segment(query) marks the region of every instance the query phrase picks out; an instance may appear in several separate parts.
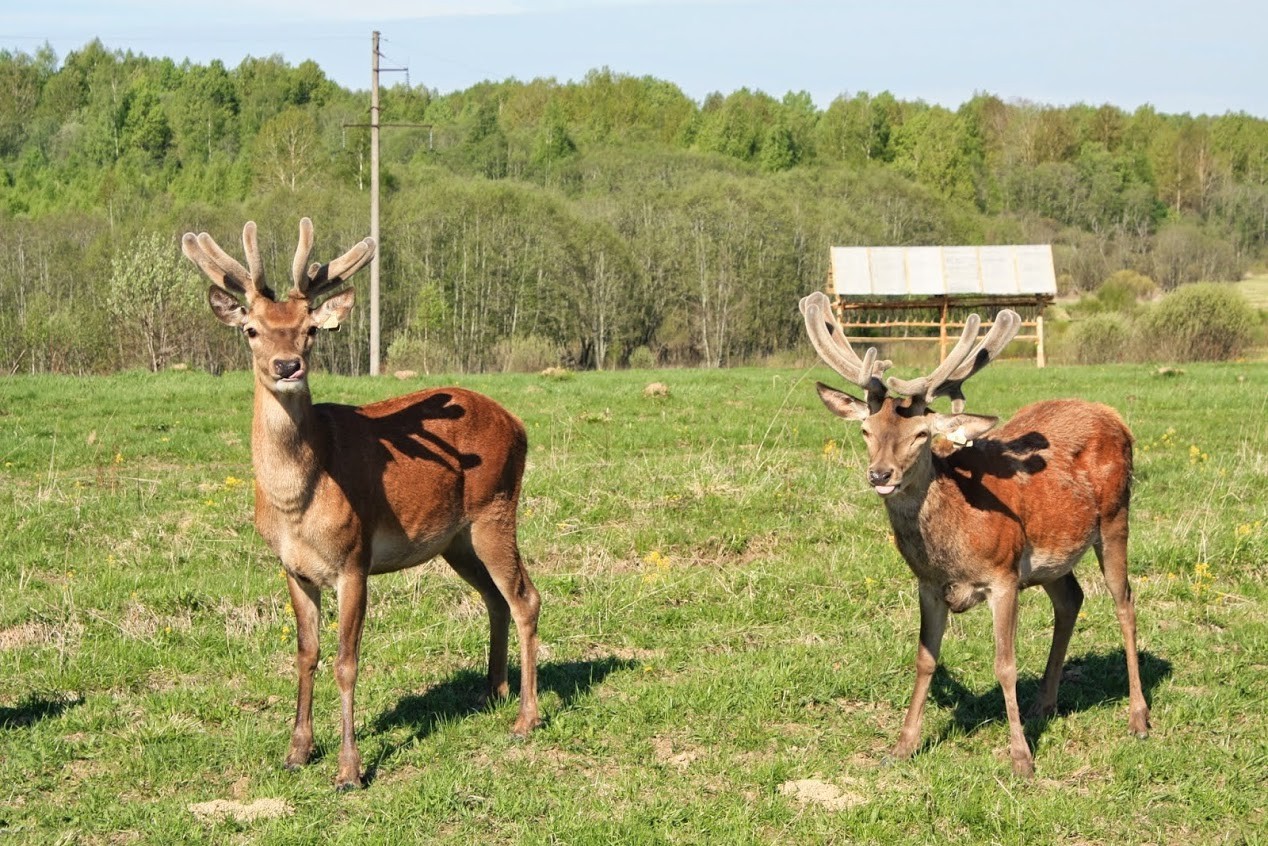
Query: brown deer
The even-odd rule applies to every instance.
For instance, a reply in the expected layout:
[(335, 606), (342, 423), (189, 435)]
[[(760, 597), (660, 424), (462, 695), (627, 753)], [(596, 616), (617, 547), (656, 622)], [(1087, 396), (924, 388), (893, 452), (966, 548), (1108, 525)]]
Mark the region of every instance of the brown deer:
[[(1039, 402), (1022, 408), (1011, 420), (996, 429), (998, 418), (964, 413), (963, 382), (995, 358), (1017, 332), (1021, 319), (1011, 310), (1001, 311), (986, 337), (973, 348), (981, 320), (970, 315), (958, 344), (931, 375), (910, 381), (880, 378), (892, 362), (879, 360), (873, 347), (861, 359), (850, 347), (823, 292), (804, 297), (800, 305), (810, 339), (824, 362), (865, 392), (863, 400), (819, 383), (818, 395), (833, 414), (860, 422), (868, 453), (867, 481), (884, 502), (898, 548), (918, 580), (920, 623), (915, 687), (893, 756), (906, 759), (917, 749), (924, 706), (937, 663), (948, 611), (960, 613), (985, 600), (992, 611), (995, 642), (995, 673), (1002, 689), (1010, 732), (1010, 755), (1015, 773), (1029, 777), (1035, 770), (1017, 706), (1015, 644), (1019, 590), (1042, 585), (1054, 607), (1054, 634), (1033, 717), (1054, 714), (1065, 655), (1084, 595), (1071, 570), (1089, 548), (1094, 549), (1114, 602), (1123, 637), (1129, 684), (1129, 730), (1143, 739), (1149, 731), (1149, 710), (1141, 689), (1136, 640), (1135, 610), (1127, 574), (1128, 517), (1132, 469), (1132, 435), (1118, 414), (1108, 406), (1072, 399)], [(934, 412), (929, 403), (941, 396), (952, 398), (952, 414)]]
[(282, 300), (266, 285), (253, 221), (244, 225), (243, 240), (249, 271), (223, 251), (207, 233), (183, 235), (182, 250), (213, 282), (207, 297), (217, 319), (242, 331), (251, 350), (255, 387), (251, 446), (255, 478), (255, 525), (284, 567), (297, 627), (298, 704), (286, 766), (292, 770), (309, 762), (313, 746), (312, 705), (322, 589), (334, 588), (338, 604), (338, 647), (334, 670), (341, 701), (342, 736), (336, 785), (341, 790), (360, 786), (363, 777), (354, 731), (354, 695), (369, 576), (415, 566), (438, 555), (480, 593), (489, 614), (490, 632), (487, 697), (507, 696), (508, 614), (517, 626), (521, 652), (520, 708), (513, 732), (524, 736), (539, 724), (536, 683), (537, 626), (540, 598), (520, 560), (515, 522), (528, 441), (522, 423), (492, 399), (460, 388), (432, 389), (359, 407), (312, 403), (308, 381), (310, 355), (319, 329), (337, 329), (354, 304), (351, 287), (316, 302), (372, 260), (376, 244), (368, 237), (331, 263), (307, 265), (313, 243), (312, 222), (303, 218), (292, 268), (293, 290)]

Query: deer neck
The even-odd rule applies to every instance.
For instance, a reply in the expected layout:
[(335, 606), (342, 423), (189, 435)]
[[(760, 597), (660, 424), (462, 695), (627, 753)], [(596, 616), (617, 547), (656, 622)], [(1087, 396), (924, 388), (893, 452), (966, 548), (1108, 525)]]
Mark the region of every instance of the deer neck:
[(924, 535), (924, 530), (927, 520), (921, 516), (929, 502), (932, 487), (936, 474), (932, 461), (925, 460), (909, 470), (902, 488), (884, 499), (884, 504), (898, 547), (906, 559), (914, 565), (925, 562), (928, 557)]
[(311, 396), (307, 390), (284, 394), (276, 393), (257, 383), (255, 394), (252, 433), (252, 452), (257, 488), (269, 504), (284, 512), (301, 512), (311, 497), (321, 470), (322, 446)]

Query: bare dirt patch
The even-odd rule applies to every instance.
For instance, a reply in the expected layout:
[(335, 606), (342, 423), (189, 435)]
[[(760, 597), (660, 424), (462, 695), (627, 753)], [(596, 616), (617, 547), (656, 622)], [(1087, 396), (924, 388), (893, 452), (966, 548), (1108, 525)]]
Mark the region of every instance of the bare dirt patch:
[(833, 783), (813, 778), (784, 782), (777, 790), (782, 795), (790, 797), (802, 805), (816, 805), (835, 811), (844, 810), (865, 804), (867, 800), (864, 796), (851, 790), (845, 789)]
[(659, 763), (684, 771), (702, 756), (700, 749), (689, 744), (675, 743), (669, 738), (659, 736), (652, 739), (652, 748), (654, 756)]
[(279, 798), (261, 798), (248, 803), (232, 800), (219, 799), (189, 805), (188, 810), (201, 820), (215, 822), (226, 820), (231, 818), (240, 823), (249, 823), (262, 819), (269, 819), (293, 815), (295, 810), (288, 802)]

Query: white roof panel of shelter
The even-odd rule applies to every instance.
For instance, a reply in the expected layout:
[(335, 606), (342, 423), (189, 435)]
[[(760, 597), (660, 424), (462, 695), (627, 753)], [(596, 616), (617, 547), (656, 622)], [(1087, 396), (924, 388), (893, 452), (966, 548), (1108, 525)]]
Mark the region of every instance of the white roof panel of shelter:
[(835, 293), (844, 296), (931, 296), (980, 294), (993, 295), (1056, 295), (1056, 282), (1050, 245), (1006, 245), (1002, 246), (900, 247), (831, 247), (831, 270)]

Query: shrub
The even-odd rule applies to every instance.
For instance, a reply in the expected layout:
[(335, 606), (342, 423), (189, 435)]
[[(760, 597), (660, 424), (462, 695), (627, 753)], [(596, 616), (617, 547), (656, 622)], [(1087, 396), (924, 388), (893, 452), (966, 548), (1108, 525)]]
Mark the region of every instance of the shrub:
[(1096, 295), (1105, 310), (1124, 312), (1129, 312), (1134, 310), (1138, 302), (1154, 298), (1159, 292), (1158, 285), (1149, 277), (1132, 270), (1120, 270), (1111, 275), (1099, 288)]
[(561, 361), (562, 347), (557, 343), (541, 336), (529, 335), (505, 338), (495, 343), (492, 352), (494, 367), (502, 372), (513, 372), (522, 373), (539, 372), (547, 368), (558, 365)]
[(1126, 317), (1115, 313), (1099, 313), (1076, 322), (1069, 331), (1066, 342), (1067, 348), (1072, 349), (1074, 359), (1080, 364), (1100, 364), (1121, 361), (1127, 352), (1132, 338), (1132, 328)]
[(639, 346), (632, 351), (629, 357), (629, 367), (632, 369), (654, 369), (657, 365), (656, 355), (646, 346)]
[(461, 367), (457, 357), (450, 347), (431, 339), (422, 338), (408, 333), (403, 333), (395, 338), (388, 347), (387, 356), (390, 367), (384, 369), (404, 369), (420, 371), (426, 374), (461, 372)]
[(1147, 358), (1183, 361), (1220, 361), (1234, 358), (1245, 352), (1251, 342), (1258, 317), (1240, 292), (1227, 285), (1215, 283), (1201, 283), (1180, 287), (1165, 297), (1140, 319), (1140, 336), (1143, 353)]

